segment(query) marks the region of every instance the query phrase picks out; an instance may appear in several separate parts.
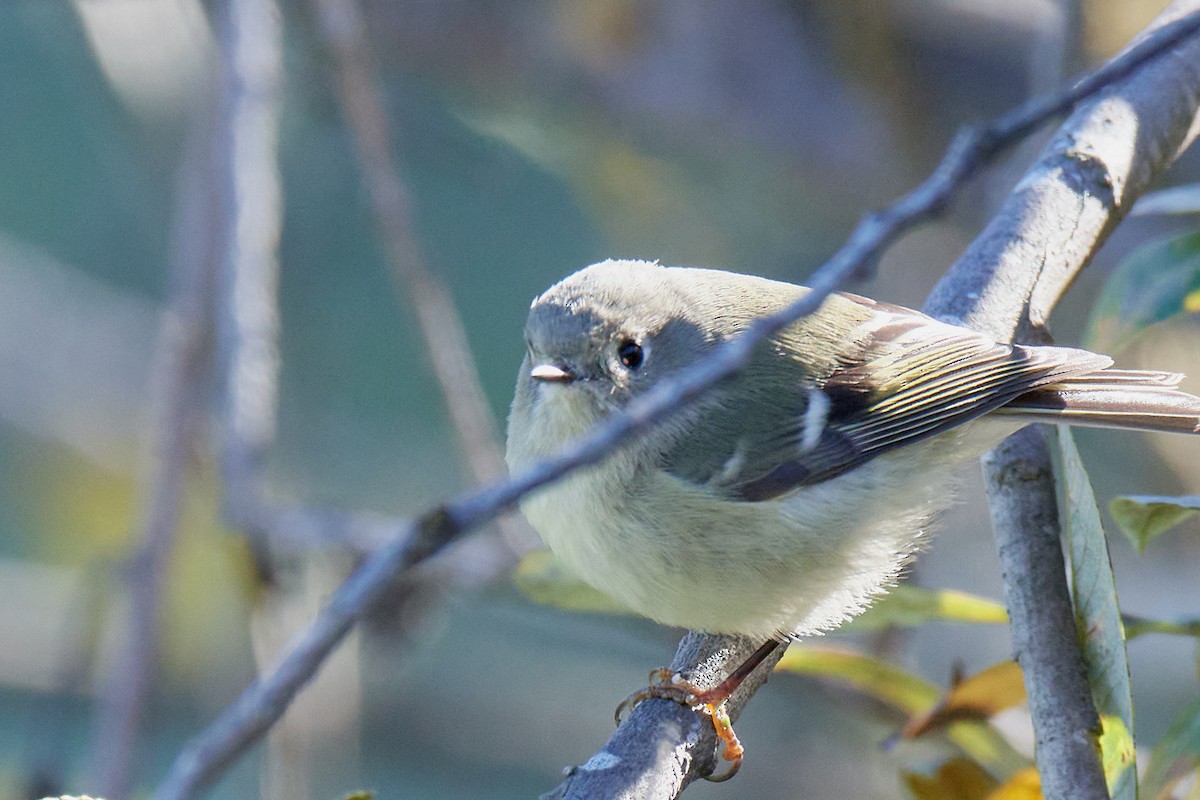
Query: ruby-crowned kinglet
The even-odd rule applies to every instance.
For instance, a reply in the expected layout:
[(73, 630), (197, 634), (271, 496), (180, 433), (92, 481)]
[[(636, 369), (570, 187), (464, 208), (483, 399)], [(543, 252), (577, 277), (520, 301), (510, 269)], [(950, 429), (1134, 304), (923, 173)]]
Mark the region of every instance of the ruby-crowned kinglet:
[[(780, 640), (833, 627), (860, 611), (887, 586), (917, 548), (933, 514), (951, 501), (957, 468), (1029, 421), (1195, 432), (1200, 424), (1200, 399), (1176, 390), (1180, 375), (1110, 369), (1110, 358), (1075, 348), (1010, 346), (908, 309), (847, 294), (833, 294), (819, 309), (763, 343), (743, 370), (606, 458), (526, 497), (521, 509), (557, 556), (586, 581), (630, 609), (663, 623), (705, 631)], [(666, 376), (692, 365), (761, 316), (780, 310), (808, 291), (805, 287), (716, 270), (671, 268), (641, 261), (606, 261), (571, 275), (534, 300), (525, 330), (526, 351), (508, 426), (507, 462), (515, 470), (561, 451), (567, 442)]]

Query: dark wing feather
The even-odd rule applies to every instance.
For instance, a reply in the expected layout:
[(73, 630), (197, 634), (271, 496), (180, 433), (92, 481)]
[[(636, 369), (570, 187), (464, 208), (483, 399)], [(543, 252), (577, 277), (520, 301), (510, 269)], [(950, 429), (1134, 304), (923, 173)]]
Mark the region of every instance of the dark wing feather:
[[(770, 499), (835, 476), (892, 449), (936, 435), (1000, 407), (1031, 389), (1104, 368), (1112, 362), (1106, 357), (1070, 348), (1008, 346), (964, 329), (941, 323), (912, 311), (842, 296), (838, 300), (869, 305), (871, 314), (838, 343), (813, 341), (821, 332), (800, 325), (787, 331), (758, 354), (739, 380), (760, 389), (734, 401), (727, 390), (701, 409), (686, 435), (664, 454), (663, 467), (684, 479), (715, 488), (732, 498), (753, 501)], [(805, 355), (816, 344), (841, 355), (816, 370)]]

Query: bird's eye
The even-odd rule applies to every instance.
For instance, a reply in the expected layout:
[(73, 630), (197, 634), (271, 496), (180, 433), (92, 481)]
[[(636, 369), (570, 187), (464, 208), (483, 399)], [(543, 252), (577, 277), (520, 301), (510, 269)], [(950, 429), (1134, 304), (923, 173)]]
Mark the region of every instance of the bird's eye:
[(644, 351), (642, 346), (638, 343), (630, 339), (626, 339), (621, 342), (618, 347), (617, 352), (618, 357), (622, 365), (631, 370), (636, 370), (641, 366), (644, 360)]

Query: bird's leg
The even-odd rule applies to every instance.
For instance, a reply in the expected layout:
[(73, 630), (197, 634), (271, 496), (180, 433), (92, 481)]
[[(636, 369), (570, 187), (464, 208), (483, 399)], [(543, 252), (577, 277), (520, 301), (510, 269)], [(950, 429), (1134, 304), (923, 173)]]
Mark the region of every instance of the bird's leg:
[(711, 717), (718, 738), (726, 745), (721, 756), (730, 763), (730, 769), (718, 776), (706, 776), (707, 780), (718, 782), (728, 780), (739, 770), (744, 751), (732, 727), (732, 723), (725, 707), (727, 700), (759, 665), (779, 648), (788, 646), (786, 641), (770, 640), (763, 644), (718, 685), (705, 691), (666, 668), (657, 669), (650, 674), (650, 684), (621, 702), (614, 713), (618, 724), (623, 720), (625, 713), (644, 700), (652, 698), (668, 699)]

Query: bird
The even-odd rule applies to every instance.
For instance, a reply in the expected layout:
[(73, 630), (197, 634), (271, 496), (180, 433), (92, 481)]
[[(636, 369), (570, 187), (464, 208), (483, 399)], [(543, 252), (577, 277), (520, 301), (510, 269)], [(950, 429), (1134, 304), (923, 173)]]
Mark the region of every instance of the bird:
[[(833, 629), (862, 611), (897, 579), (926, 539), (936, 515), (952, 503), (960, 467), (1032, 421), (1188, 433), (1200, 431), (1200, 399), (1179, 389), (1179, 373), (1114, 368), (1111, 357), (1076, 348), (1007, 344), (904, 307), (838, 291), (816, 309), (758, 344), (742, 369), (602, 459), (522, 498), (521, 511), (558, 559), (581, 578), (626, 608), (663, 624), (763, 640), (764, 646), (730, 678), (743, 677), (773, 649), (797, 638)], [(766, 316), (781, 311), (811, 291), (799, 285), (724, 270), (666, 266), (642, 260), (608, 260), (575, 272), (533, 299), (524, 330), (525, 350), (508, 421), (506, 461), (513, 472), (560, 453), (568, 443), (669, 377), (695, 364)], [(717, 719), (733, 684), (706, 693), (664, 682), (647, 694), (700, 705)]]

